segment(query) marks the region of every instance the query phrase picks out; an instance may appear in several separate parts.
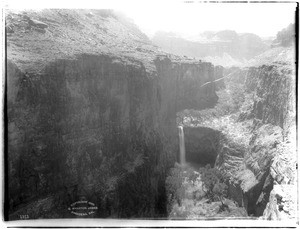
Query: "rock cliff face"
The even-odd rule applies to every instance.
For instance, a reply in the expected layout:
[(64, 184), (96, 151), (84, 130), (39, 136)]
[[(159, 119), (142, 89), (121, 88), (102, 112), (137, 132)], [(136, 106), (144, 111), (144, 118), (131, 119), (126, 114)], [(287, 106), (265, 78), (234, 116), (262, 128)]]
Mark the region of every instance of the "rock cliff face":
[[(290, 219), (295, 217), (294, 200), (286, 198), (285, 203), (280, 201), (286, 193), (278, 191), (285, 188), (285, 184), (289, 186), (287, 195), (291, 196), (290, 190), (295, 190), (296, 159), (295, 124), (295, 81), (293, 67), (286, 65), (273, 65), (249, 68), (246, 74), (245, 90), (247, 97), (236, 124), (231, 123), (239, 130), (242, 140), (237, 141), (238, 138), (233, 138), (235, 143), (226, 153), (223, 148), (220, 152), (216, 163), (234, 180), (230, 189), (233, 198), (242, 203), (247, 210), (249, 215), (258, 216), (262, 216), (267, 219)], [(234, 163), (233, 157), (236, 151), (240, 151), (240, 163)], [(224, 160), (219, 160), (224, 153), (228, 155)], [(274, 205), (274, 198), (279, 200)], [(245, 126), (244, 131), (239, 125)], [(226, 164), (232, 165), (226, 168)], [(238, 196), (239, 191), (242, 195)]]
[[(295, 70), (288, 58), (285, 62), (272, 62), (268, 65), (246, 68), (241, 70), (235, 69), (230, 70), (233, 74), (230, 80), (226, 79), (227, 86), (236, 81), (243, 90), (244, 98), (242, 105), (237, 111), (225, 113), (226, 102), (220, 100), (215, 108), (206, 110), (185, 112), (182, 123), (190, 127), (185, 129), (190, 140), (186, 140), (187, 155), (192, 153), (200, 158), (198, 163), (205, 162), (205, 152), (210, 151), (210, 156), (214, 155), (215, 166), (221, 170), (227, 181), (229, 198), (234, 199), (240, 207), (244, 207), (247, 211), (248, 215), (272, 220), (289, 219), (296, 219), (296, 173), (297, 169), (296, 150), (296, 123)], [(242, 101), (238, 91), (231, 91), (233, 101), (237, 98)], [(203, 142), (207, 138), (212, 146), (207, 150), (202, 149), (204, 145), (210, 145)], [(218, 134), (212, 135), (209, 132)], [(204, 130), (211, 130), (210, 132)]]
[[(200, 88), (202, 84), (221, 77), (222, 71), (215, 71), (211, 64), (191, 61), (173, 56), (168, 57), (156, 51), (131, 24), (106, 11), (95, 12), (54, 10), (48, 11), (11, 14), (10, 32), (8, 39), (7, 69), (8, 159), (8, 185), (10, 220), (18, 219), (21, 213), (29, 214), (31, 218), (74, 217), (66, 208), (75, 201), (85, 199), (96, 204), (99, 210), (90, 217), (164, 217), (166, 200), (164, 188), (165, 173), (176, 161), (176, 151), (172, 143), (176, 139), (176, 112), (182, 109), (193, 107), (202, 108), (213, 106), (218, 99), (213, 83), (210, 87)], [(114, 54), (101, 51), (112, 46), (102, 44), (93, 48), (85, 42), (73, 51), (69, 49), (69, 39), (80, 43), (82, 31), (90, 31), (89, 37), (101, 36), (103, 40), (112, 34), (121, 27), (123, 43), (135, 36), (136, 41), (129, 43), (129, 52), (135, 44), (142, 47), (126, 55), (119, 55), (123, 46), (115, 47)], [(49, 24), (44, 33), (35, 29), (31, 22), (36, 18)], [(113, 24), (112, 31), (100, 32), (87, 27), (94, 23), (99, 29)], [(48, 47), (54, 46), (46, 55), (42, 42)], [(73, 18), (72, 30), (68, 30), (70, 19)], [(30, 49), (23, 48), (25, 41)], [(32, 40), (36, 33), (38, 42)], [(62, 50), (55, 54), (56, 47)], [(18, 21), (13, 21), (17, 18), (26, 18)], [(65, 35), (66, 41), (61, 40)]]
[(155, 61), (157, 72), (160, 77), (160, 86), (163, 88), (162, 95), (165, 99), (162, 105), (165, 112), (172, 112), (166, 116), (169, 117), (176, 118), (176, 112), (185, 109), (191, 109), (197, 107), (201, 109), (214, 106), (218, 99), (216, 92), (215, 83), (211, 83), (206, 87), (201, 87), (204, 83), (213, 81), (217, 78), (221, 78), (223, 73), (218, 66), (214, 68), (212, 64), (203, 62), (176, 62), (172, 63), (170, 59), (166, 58), (162, 59), (158, 58)]
[(250, 68), (245, 82), (246, 92), (250, 93), (254, 91), (254, 95), (255, 95), (252, 113), (255, 118), (259, 120), (263, 123), (269, 123), (280, 127), (285, 131), (289, 130), (290, 125), (295, 122), (295, 85), (294, 72), (292, 67), (281, 65), (262, 65), (264, 66)]
[[(254, 103), (251, 111), (250, 116), (254, 117), (254, 127), (253, 136), (250, 142), (250, 150), (246, 158), (246, 163), (252, 170), (258, 179), (260, 188), (255, 191), (255, 186), (253, 189), (253, 198), (259, 197), (256, 204), (266, 206), (262, 203), (268, 203), (266, 209), (264, 206), (260, 211), (260, 215), (267, 219), (290, 219), (295, 217), (295, 201), (292, 192), (296, 190), (296, 183), (295, 179), (296, 173), (296, 121), (295, 117), (296, 113), (295, 86), (295, 73), (292, 66), (276, 64), (278, 65), (263, 66), (249, 70), (249, 75), (246, 81), (246, 87), (248, 91), (254, 91)], [(269, 199), (269, 194), (272, 189), (272, 191)], [(292, 198), (286, 198), (287, 195)], [(287, 191), (279, 191), (282, 189)]]

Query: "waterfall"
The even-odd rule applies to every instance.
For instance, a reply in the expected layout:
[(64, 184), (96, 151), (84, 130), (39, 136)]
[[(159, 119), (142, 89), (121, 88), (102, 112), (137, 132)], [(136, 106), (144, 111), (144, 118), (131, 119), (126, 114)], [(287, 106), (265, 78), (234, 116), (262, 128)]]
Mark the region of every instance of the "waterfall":
[(179, 127), (179, 139), (180, 155), (180, 163), (181, 165), (185, 165), (186, 164), (185, 151), (185, 144), (184, 135), (183, 126), (179, 126), (178, 129)]

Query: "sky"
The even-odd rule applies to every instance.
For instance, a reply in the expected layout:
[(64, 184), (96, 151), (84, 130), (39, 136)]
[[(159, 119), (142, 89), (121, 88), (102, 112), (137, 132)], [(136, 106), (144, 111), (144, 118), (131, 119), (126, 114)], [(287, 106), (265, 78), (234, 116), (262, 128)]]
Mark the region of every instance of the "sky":
[(81, 1), (69, 1), (53, 0), (49, 1), (31, 0), (22, 1), (20, 0), (6, 0), (4, 6), (11, 8), (97, 8), (114, 9), (125, 13), (128, 17), (133, 19), (134, 23), (145, 33), (150, 37), (157, 31), (175, 32), (187, 36), (191, 36), (196, 35), (204, 31), (218, 31), (227, 29), (234, 30), (239, 33), (246, 33), (244, 32), (254, 33), (262, 37), (275, 37), (276, 33), (295, 21), (295, 11), (296, 3), (207, 3), (188, 0), (193, 3), (182, 0), (162, 0), (158, 1), (154, 0), (103, 0), (93, 1), (89, 0)]
[(247, 32), (254, 33), (262, 37), (276, 36), (277, 32), (286, 27), (295, 20), (295, 3), (236, 3), (182, 3), (172, 3), (159, 6), (152, 4), (140, 6), (139, 10), (130, 7), (122, 9), (127, 15), (133, 19), (143, 32), (150, 36), (154, 34), (158, 30), (174, 32), (191, 35), (195, 35), (205, 31), (216, 31), (228, 29), (237, 31), (239, 33), (243, 33)]

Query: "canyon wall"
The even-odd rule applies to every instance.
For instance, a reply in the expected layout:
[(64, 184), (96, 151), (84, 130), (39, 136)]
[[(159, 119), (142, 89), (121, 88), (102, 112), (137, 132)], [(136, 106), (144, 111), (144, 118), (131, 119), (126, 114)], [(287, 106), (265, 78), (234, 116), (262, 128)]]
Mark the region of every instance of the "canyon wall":
[[(187, 162), (196, 162), (200, 165), (211, 163), (223, 172), (228, 188), (228, 198), (235, 200), (238, 206), (246, 209), (249, 216), (272, 220), (295, 219), (296, 215), (296, 173), (297, 169), (296, 138), (296, 108), (295, 71), (292, 63), (286, 62), (274, 62), (267, 65), (263, 65), (241, 69), (232, 69), (230, 78), (225, 80), (231, 95), (231, 100), (223, 100), (226, 96), (226, 90), (217, 92), (220, 98), (216, 106), (212, 109), (197, 111), (192, 110), (183, 112), (181, 122), (185, 125), (187, 158), (193, 158)], [(235, 110), (226, 112), (226, 106), (237, 100), (239, 105)]]
[[(11, 218), (16, 220), (20, 211), (30, 212), (31, 218), (73, 217), (67, 209), (70, 204), (81, 199), (86, 199), (98, 205), (98, 211), (91, 217), (165, 217), (165, 198), (164, 183), (166, 171), (173, 165), (176, 159), (176, 149), (173, 143), (177, 141), (176, 135), (176, 112), (180, 109), (188, 108), (192, 106), (200, 108), (213, 105), (217, 99), (213, 86), (206, 90), (198, 89), (201, 84), (214, 79), (214, 67), (208, 63), (191, 63), (184, 61), (172, 60), (166, 57), (155, 58), (153, 68), (158, 71), (147, 70), (141, 61), (130, 58), (104, 55), (83, 54), (74, 58), (57, 60), (48, 63), (36, 74), (21, 71), (16, 64), (8, 59), (7, 70), (8, 99), (7, 103), (8, 125), (8, 184)], [(48, 209), (41, 211), (34, 202), (46, 198)], [(29, 205), (22, 209), (23, 204)]]
[[(235, 126), (239, 131), (241, 135), (234, 140), (235, 144), (226, 151), (224, 147), (220, 152), (217, 161), (217, 165), (227, 173), (232, 182), (229, 187), (229, 195), (246, 208), (249, 215), (256, 216), (261, 216), (266, 219), (292, 219), (296, 216), (295, 211), (295, 204), (296, 200), (292, 197), (295, 193), (296, 175), (296, 125), (295, 74), (293, 66), (285, 63), (274, 63), (269, 65), (262, 65), (258, 67), (251, 67), (244, 72), (245, 78), (245, 90), (246, 98), (244, 103), (240, 110)], [(236, 156), (240, 158), (240, 163), (237, 163)], [(226, 153), (225, 160), (219, 160), (224, 157)], [(237, 156), (235, 152), (240, 152)]]
[(248, 70), (248, 74), (245, 83), (246, 91), (247, 93), (254, 92), (255, 96), (254, 101), (253, 108), (251, 112), (255, 118), (265, 124), (267, 123), (281, 127), (285, 132), (290, 130), (290, 126), (295, 123), (295, 95), (296, 97), (294, 71), (292, 67), (281, 65), (273, 65), (265, 65), (258, 67), (253, 67)]
[(248, 76), (246, 80), (246, 91), (254, 94), (254, 102), (247, 115), (242, 114), (242, 117), (250, 117), (254, 118), (253, 136), (250, 141), (250, 149), (245, 158), (247, 166), (252, 170), (258, 180), (258, 184), (254, 186), (249, 193), (252, 193), (251, 197), (256, 201), (256, 214), (262, 215), (267, 219), (291, 219), (296, 216), (295, 211), (296, 201), (294, 197), (296, 193), (296, 106), (295, 73), (293, 65), (281, 64), (275, 64), (271, 65), (265, 65), (255, 68), (250, 68)]

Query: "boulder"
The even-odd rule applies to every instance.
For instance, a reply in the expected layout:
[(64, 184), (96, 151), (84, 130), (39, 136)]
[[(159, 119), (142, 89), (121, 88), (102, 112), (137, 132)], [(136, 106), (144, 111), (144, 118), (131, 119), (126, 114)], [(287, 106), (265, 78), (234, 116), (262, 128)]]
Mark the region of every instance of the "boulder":
[(48, 27), (48, 25), (47, 24), (37, 20), (31, 19), (29, 19), (28, 22), (31, 26), (33, 26), (37, 27), (41, 29), (44, 29)]

